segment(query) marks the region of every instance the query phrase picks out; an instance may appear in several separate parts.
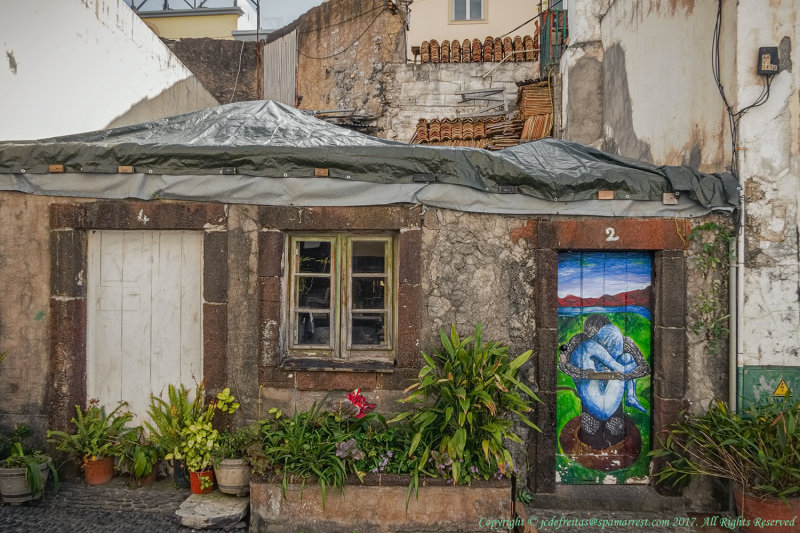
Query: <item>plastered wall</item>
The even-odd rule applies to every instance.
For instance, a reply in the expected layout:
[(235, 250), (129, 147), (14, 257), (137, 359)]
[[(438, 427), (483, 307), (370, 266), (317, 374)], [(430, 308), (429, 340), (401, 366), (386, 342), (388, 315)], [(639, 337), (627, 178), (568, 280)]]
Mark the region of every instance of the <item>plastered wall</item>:
[(0, 52), (4, 56), (0, 76), (0, 92), (4, 95), (0, 104), (0, 139), (28, 139), (69, 134), (105, 128), (112, 124), (125, 125), (214, 106), (218, 103), (157, 37), (122, 0), (67, 0), (56, 2), (31, 0), (24, 2), (4, 2), (0, 19)]

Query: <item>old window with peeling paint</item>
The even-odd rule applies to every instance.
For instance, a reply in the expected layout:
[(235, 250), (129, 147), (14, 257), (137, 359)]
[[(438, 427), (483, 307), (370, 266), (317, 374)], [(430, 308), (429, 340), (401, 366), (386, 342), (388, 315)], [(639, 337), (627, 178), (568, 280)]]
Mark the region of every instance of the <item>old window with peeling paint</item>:
[(288, 358), (329, 358), (358, 361), (381, 360), (393, 360), (394, 302), (394, 237), (389, 234), (301, 234), (289, 236), (288, 312), (287, 329)]

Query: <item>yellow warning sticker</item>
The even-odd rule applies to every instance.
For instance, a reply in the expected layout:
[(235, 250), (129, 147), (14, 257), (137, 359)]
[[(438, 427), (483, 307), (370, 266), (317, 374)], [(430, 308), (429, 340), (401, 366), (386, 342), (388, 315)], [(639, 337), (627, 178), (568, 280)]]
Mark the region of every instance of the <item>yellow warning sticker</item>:
[(774, 397), (785, 397), (789, 392), (789, 388), (784, 380), (781, 380), (780, 383), (773, 394)]

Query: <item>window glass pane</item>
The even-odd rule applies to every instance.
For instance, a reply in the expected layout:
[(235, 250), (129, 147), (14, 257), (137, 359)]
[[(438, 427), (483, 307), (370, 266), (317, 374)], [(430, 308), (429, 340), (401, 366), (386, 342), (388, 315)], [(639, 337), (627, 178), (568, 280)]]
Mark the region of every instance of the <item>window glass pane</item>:
[(296, 278), (297, 298), (298, 306), (302, 308), (309, 308), (330, 309), (330, 290), (331, 282), (330, 278), (324, 277), (305, 277), (299, 276)]
[(470, 0), (470, 11), (469, 16), (470, 20), (479, 20), (483, 18), (482, 13), (482, 0)]
[(304, 273), (329, 273), (331, 268), (331, 242), (323, 241), (299, 241), (297, 244), (297, 271)]
[(296, 344), (305, 345), (311, 345), (330, 346), (330, 313), (297, 313), (297, 329)]
[(353, 313), (352, 319), (351, 341), (353, 345), (383, 345), (385, 340), (385, 313)]
[(352, 303), (351, 305), (353, 309), (385, 309), (385, 299), (386, 279), (373, 277), (367, 278), (354, 277), (352, 280)]
[(464, 20), (467, 18), (466, 13), (466, 4), (467, 0), (454, 0), (454, 20)]
[(380, 273), (385, 272), (385, 251), (386, 245), (385, 241), (354, 241), (352, 243), (352, 271), (355, 273)]

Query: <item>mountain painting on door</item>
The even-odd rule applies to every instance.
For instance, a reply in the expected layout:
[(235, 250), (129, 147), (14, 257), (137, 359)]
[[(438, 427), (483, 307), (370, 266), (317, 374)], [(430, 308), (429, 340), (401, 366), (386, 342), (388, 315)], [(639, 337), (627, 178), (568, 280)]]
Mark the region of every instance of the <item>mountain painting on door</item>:
[(646, 483), (649, 470), (651, 411), (651, 361), (652, 259), (647, 252), (563, 252), (558, 255), (558, 351), (557, 430), (557, 481), (569, 484)]

